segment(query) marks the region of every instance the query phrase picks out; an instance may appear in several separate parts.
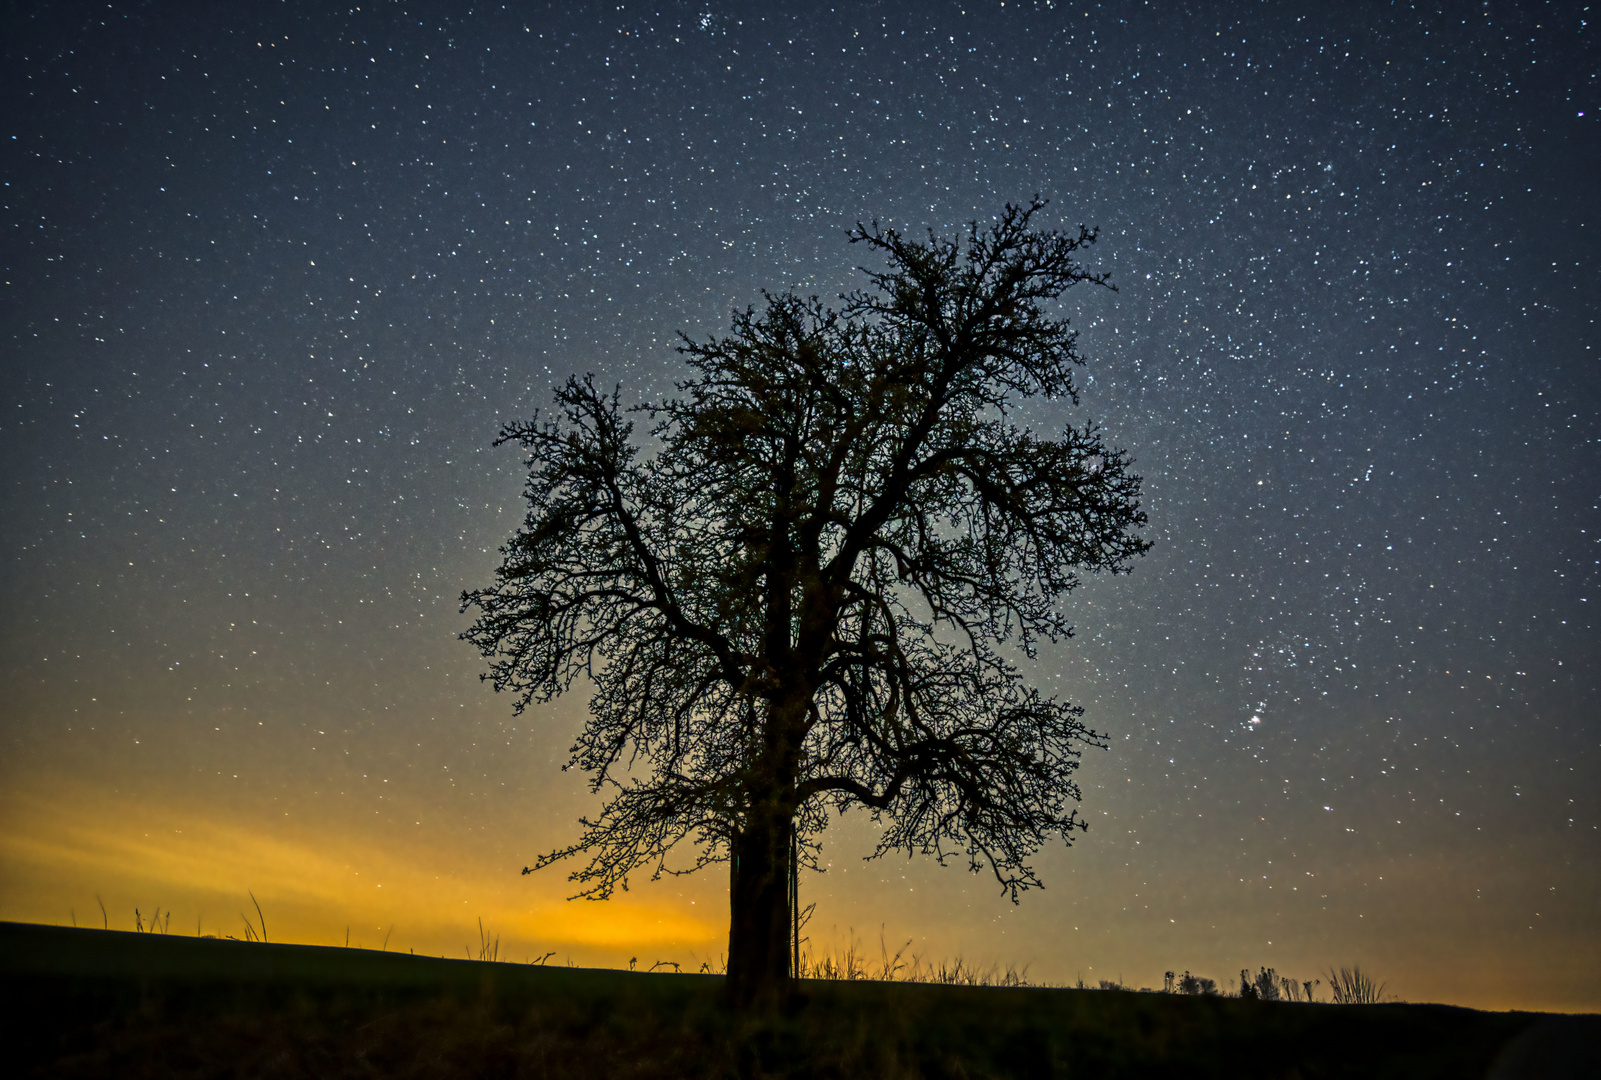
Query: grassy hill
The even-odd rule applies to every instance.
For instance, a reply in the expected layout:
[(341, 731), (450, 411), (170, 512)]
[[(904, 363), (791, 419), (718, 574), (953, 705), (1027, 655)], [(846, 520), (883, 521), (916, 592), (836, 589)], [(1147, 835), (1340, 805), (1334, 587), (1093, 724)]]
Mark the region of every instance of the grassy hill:
[(0, 1025), (15, 1075), (61, 1076), (420, 1077), (673, 1077), (704, 1076), (871, 1077), (1446, 1077), (1601, 1076), (1601, 1018), (1482, 1012), (1438, 1005), (1330, 1006), (1112, 991), (936, 986), (870, 982), (807, 982), (787, 1015), (758, 1021), (733, 1018), (721, 1008), (719, 976), (635, 973), (437, 959), (354, 949), (256, 943), (0, 923)]

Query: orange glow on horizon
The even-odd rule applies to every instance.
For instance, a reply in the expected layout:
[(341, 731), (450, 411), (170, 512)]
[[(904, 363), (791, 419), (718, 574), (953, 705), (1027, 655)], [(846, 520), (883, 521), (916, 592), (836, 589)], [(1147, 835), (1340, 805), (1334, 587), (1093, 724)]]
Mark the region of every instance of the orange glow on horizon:
[(96, 895), (105, 899), (111, 929), (133, 929), (135, 906), (148, 921), (155, 905), (172, 914), (171, 932), (243, 936), (242, 917), (256, 922), (250, 891), (262, 904), (270, 940), (344, 945), (347, 926), (351, 944), (377, 948), (392, 926), (388, 948), (450, 956), (477, 955), (479, 918), (490, 937), (500, 937), (500, 958), (518, 959), (555, 950), (554, 962), (622, 963), (638, 952), (680, 960), (714, 958), (726, 945), (726, 908), (697, 893), (692, 902), (640, 888), (605, 902), (567, 901), (568, 884), (559, 872), (523, 877), (510, 868), (476, 866), (470, 858), (451, 866), (427, 843), (401, 849), (352, 834), (337, 823), (331, 828), (277, 827), (257, 817), (195, 812), (178, 804), (101, 792), (71, 782), (5, 795), (5, 829), (0, 834), (0, 874), (9, 884), (0, 900), (0, 919), (100, 926)]
[[(607, 902), (568, 901), (573, 888), (560, 867), (522, 877), (521, 861), (488, 837), (545, 850), (577, 831), (563, 808), (530, 818), (526, 803), (498, 803), (493, 817), (472, 816), (427, 828), (410, 815), (372, 816), (371, 803), (224, 803), (196, 788), (161, 782), (144, 791), (37, 773), (0, 791), (0, 920), (100, 927), (102, 897), (111, 929), (132, 930), (137, 907), (147, 925), (157, 904), (172, 933), (245, 936), (244, 922), (257, 923), (249, 892), (261, 902), (271, 941), (376, 948), (456, 958), (479, 956), (479, 920), (501, 959), (605, 967), (672, 961), (688, 971), (720, 963), (727, 941), (726, 875), (716, 869), (652, 884), (642, 878)], [(1520, 928), (1500, 926), (1493, 913), (1454, 902), (1465, 880), (1491, 880), (1493, 852), (1414, 860), (1316, 864), (1319, 889), (1289, 893), (1266, 915), (1220, 878), (1204, 853), (1170, 861), (1164, 881), (1136, 877), (1119, 845), (1082, 842), (1071, 852), (1045, 853), (1048, 892), (1030, 894), (1015, 908), (987, 880), (919, 858), (862, 862), (876, 830), (860, 817), (836, 823), (825, 836), (826, 874), (803, 877), (802, 902), (818, 904), (808, 951), (835, 955), (850, 945), (876, 956), (879, 942), (931, 962), (961, 958), (970, 966), (1026, 969), (1031, 979), (1055, 985), (1112, 977), (1135, 986), (1160, 986), (1162, 971), (1190, 969), (1232, 987), (1242, 966), (1269, 965), (1302, 980), (1325, 975), (1330, 965), (1357, 963), (1402, 998), (1478, 1007), (1594, 1011), (1592, 930), (1578, 908), (1541, 903), (1542, 916), (1569, 946), (1553, 954), (1531, 954)]]

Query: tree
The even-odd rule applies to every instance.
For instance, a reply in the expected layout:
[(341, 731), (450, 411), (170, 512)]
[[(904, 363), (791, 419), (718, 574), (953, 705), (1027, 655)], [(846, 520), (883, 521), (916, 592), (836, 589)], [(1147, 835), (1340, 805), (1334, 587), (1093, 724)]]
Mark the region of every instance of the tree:
[[(1014, 657), (1072, 634), (1058, 603), (1086, 571), (1121, 572), (1150, 545), (1138, 537), (1140, 480), (1092, 423), (1044, 439), (1012, 418), (1015, 405), (1036, 395), (1078, 403), (1076, 332), (1045, 308), (1075, 283), (1108, 284), (1077, 261), (1096, 234), (1037, 230), (1038, 198), (955, 240), (910, 241), (892, 229), (857, 227), (849, 237), (888, 261), (838, 312), (785, 293), (735, 317), (731, 336), (679, 347), (694, 373), (671, 399), (625, 411), (618, 391), (573, 378), (555, 393), (556, 415), (504, 427), (498, 439), (527, 449), (526, 522), (504, 548), (494, 584), (461, 597), (479, 616), (464, 636), (490, 661), (484, 678), (515, 697), (517, 711), (590, 680), (590, 716), (564, 767), (581, 768), (609, 799), (574, 844), (543, 856), (528, 871), (583, 854), (579, 895), (604, 899), (642, 868), (656, 877), (730, 860), (729, 990), (738, 1004), (773, 999), (789, 978), (791, 844), (812, 867), (828, 814), (861, 806), (884, 828), (875, 856), (900, 848), (987, 868), (1011, 897), (1040, 883), (1028, 860), (1047, 838), (1083, 829), (1073, 775), (1084, 747), (1105, 745), (1074, 706), (1042, 695), (1026, 683)], [(631, 415), (649, 417), (649, 444), (636, 440)], [(685, 840), (694, 856), (669, 867), (668, 852)]]

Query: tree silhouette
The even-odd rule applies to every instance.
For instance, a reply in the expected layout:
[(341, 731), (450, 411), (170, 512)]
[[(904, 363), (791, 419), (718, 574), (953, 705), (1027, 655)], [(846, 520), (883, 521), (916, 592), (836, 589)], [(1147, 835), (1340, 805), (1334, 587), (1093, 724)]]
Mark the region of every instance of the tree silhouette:
[[(1047, 838), (1082, 829), (1073, 774), (1084, 747), (1105, 745), (1072, 705), (1039, 695), (1008, 656), (1072, 634), (1058, 603), (1086, 570), (1121, 572), (1144, 550), (1138, 478), (1092, 423), (1043, 438), (1011, 417), (1022, 398), (1077, 399), (1075, 330), (1045, 307), (1075, 283), (1108, 284), (1077, 261), (1096, 234), (1037, 230), (1038, 198), (955, 240), (916, 242), (875, 224), (850, 235), (888, 262), (837, 312), (787, 293), (735, 317), (731, 336), (680, 347), (694, 373), (672, 399), (625, 411), (619, 394), (573, 378), (555, 393), (555, 415), (505, 427), (498, 438), (527, 449), (526, 522), (504, 547), (493, 585), (461, 596), (479, 615), (464, 635), (490, 662), (485, 678), (515, 697), (517, 711), (590, 680), (590, 715), (565, 767), (582, 769), (609, 798), (575, 844), (543, 856), (524, 873), (579, 854), (589, 862), (570, 876), (588, 897), (605, 898), (643, 867), (655, 877), (732, 861), (728, 988), (738, 1004), (773, 999), (789, 978), (791, 842), (811, 866), (829, 813), (863, 806), (884, 829), (875, 855), (902, 848), (989, 869), (1011, 897), (1040, 883), (1028, 860)], [(694, 856), (669, 867), (668, 852), (687, 839)], [(636, 438), (630, 414), (650, 418), (649, 443)]]

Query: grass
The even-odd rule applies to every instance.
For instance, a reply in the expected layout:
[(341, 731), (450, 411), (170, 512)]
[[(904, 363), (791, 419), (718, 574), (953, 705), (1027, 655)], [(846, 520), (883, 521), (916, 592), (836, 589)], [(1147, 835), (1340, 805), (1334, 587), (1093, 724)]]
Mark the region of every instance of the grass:
[[(1051, 984), (1029, 980), (1026, 966), (1020, 969), (1013, 965), (978, 967), (958, 957), (954, 960), (929, 961), (917, 954), (908, 955), (910, 940), (891, 954), (881, 932), (877, 959), (867, 953), (853, 935), (849, 944), (843, 949), (819, 957), (803, 953), (797, 973), (805, 980), (926, 983), (938, 985), (1017, 988), (1026, 987), (1049, 988)], [(1239, 992), (1220, 992), (1214, 979), (1167, 971), (1161, 993), (1189, 995), (1215, 995), (1270, 1002), (1317, 1003), (1317, 989), (1323, 982), (1321, 978), (1304, 981), (1280, 975), (1272, 968), (1260, 968), (1256, 977), (1242, 968)], [(1333, 1004), (1376, 1004), (1383, 1001), (1383, 984), (1375, 984), (1356, 967), (1331, 970), (1329, 980)], [(1129, 991), (1134, 989), (1114, 980), (1100, 979), (1096, 987), (1089, 987), (1080, 979), (1072, 989), (1085, 990)], [(1158, 992), (1143, 986), (1139, 993)]]
[[(862, 945), (852, 930), (846, 947), (819, 956), (809, 949), (799, 956), (798, 979), (832, 982), (897, 982), (957, 986), (1023, 988), (1050, 988), (1053, 984), (1029, 980), (1026, 967), (994, 964), (982, 968), (963, 959), (931, 961), (918, 954), (908, 954), (910, 939), (891, 954), (881, 926), (876, 960)], [(1217, 995), (1267, 1001), (1316, 1002), (1315, 987), (1322, 985), (1321, 978), (1305, 982), (1279, 976), (1273, 968), (1262, 968), (1256, 977), (1242, 969), (1239, 992), (1219, 991), (1214, 980), (1186, 972), (1180, 977), (1168, 970), (1161, 993), (1194, 995)], [(1330, 970), (1330, 984), (1335, 1004), (1373, 1004), (1382, 1000), (1383, 984), (1375, 985), (1356, 967)], [(245, 936), (221, 935), (228, 940), (267, 943), (264, 912), (252, 891), (247, 891), (258, 918), (255, 924), (241, 912)], [(499, 962), (500, 938), (486, 929), (481, 916), (477, 920), (479, 943), (477, 961)], [(171, 910), (163, 918), (158, 904), (147, 926), (140, 909), (133, 908), (135, 933), (169, 933)], [(1080, 978), (1072, 988), (1129, 991), (1136, 989), (1114, 980), (1101, 979), (1091, 988)], [(680, 974), (683, 967), (676, 961), (659, 959), (643, 970), (649, 974), (667, 969)], [(713, 964), (710, 960), (699, 965), (699, 974), (723, 975), (726, 969), (726, 957)], [(542, 967), (555, 955), (553, 950), (527, 962)], [(394, 929), (391, 925), (379, 950), (385, 953)], [(109, 928), (109, 915), (97, 894), (105, 928)], [(639, 971), (639, 958), (629, 959), (627, 971)], [(463, 946), (467, 960), (475, 959), (471, 946)], [(344, 948), (350, 948), (350, 928), (346, 926)], [(203, 936), (197, 919), (196, 937)], [(1139, 992), (1156, 992), (1144, 986)]]
[(1362, 973), (1360, 967), (1354, 966), (1350, 969), (1342, 968), (1329, 971), (1329, 983), (1334, 1002), (1338, 1004), (1374, 1004), (1382, 1001), (1383, 984), (1375, 985), (1372, 980)]
[[(915, 961), (881, 946), (877, 958), (833, 958), (834, 971), (889, 974), (893, 979), (825, 978), (804, 979), (784, 1015), (754, 1018), (731, 1015), (721, 1005), (722, 978), (712, 975), (607, 971), (472, 960), (446, 960), (375, 951), (0, 923), (0, 1033), (17, 1076), (238, 1076), (929, 1077), (1144, 1076), (1169, 1073), (1188, 1077), (1483, 1076), (1505, 1048), (1545, 1023), (1578, 1052), (1601, 1043), (1601, 1017), (1555, 1017), (1394, 1003), (1343, 1008), (1293, 1006), (1207, 994), (1113, 992), (975, 984), (949, 966), (922, 965), (922, 982), (907, 982)], [(494, 937), (481, 930), (480, 950), (493, 950)]]
[(834, 982), (864, 981), (918, 983), (950, 986), (1021, 987), (1040, 985), (1027, 981), (1027, 968), (1019, 969), (1012, 965), (982, 968), (970, 964), (960, 957), (953, 960), (930, 961), (917, 954), (907, 955), (912, 941), (907, 941), (891, 955), (881, 932), (877, 961), (864, 951), (853, 935), (850, 942), (843, 950), (818, 957), (810, 952), (802, 954), (797, 972), (800, 979)]
[(498, 933), (491, 938), (484, 928), (482, 918), (478, 917), (478, 924), (480, 946), (478, 960), (486, 962), (497, 962), (499, 957), (499, 937)]

